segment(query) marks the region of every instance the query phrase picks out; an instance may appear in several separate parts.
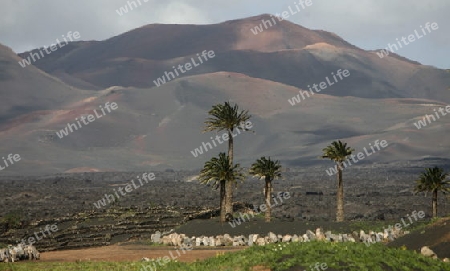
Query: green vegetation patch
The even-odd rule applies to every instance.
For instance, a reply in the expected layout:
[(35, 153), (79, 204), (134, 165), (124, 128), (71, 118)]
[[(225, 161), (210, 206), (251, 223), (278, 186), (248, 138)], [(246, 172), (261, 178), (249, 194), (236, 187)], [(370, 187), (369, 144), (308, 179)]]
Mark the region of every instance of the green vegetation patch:
[[(307, 243), (281, 243), (258, 247), (253, 247), (237, 252), (221, 254), (209, 259), (192, 263), (183, 263), (172, 261), (162, 267), (156, 265), (158, 271), (176, 271), (180, 270), (201, 271), (215, 270), (220, 271), (228, 271), (250, 270), (255, 266), (265, 266), (274, 271), (287, 270), (311, 270), (309, 266), (318, 263), (325, 263), (330, 271), (338, 270), (349, 271), (450, 271), (450, 264), (424, 257), (417, 253), (406, 250), (389, 248), (382, 244), (374, 244), (368, 247), (361, 243), (338, 243), (311, 242)], [(0, 264), (0, 270), (22, 271), (47, 270), (82, 270), (86, 271), (93, 270), (97, 271), (106, 270), (134, 270), (139, 271), (144, 265), (153, 266), (149, 263), (141, 262), (124, 262), (116, 263), (106, 262), (49, 263), (37, 262), (25, 262), (27, 263)], [(148, 267), (147, 270), (153, 270)]]

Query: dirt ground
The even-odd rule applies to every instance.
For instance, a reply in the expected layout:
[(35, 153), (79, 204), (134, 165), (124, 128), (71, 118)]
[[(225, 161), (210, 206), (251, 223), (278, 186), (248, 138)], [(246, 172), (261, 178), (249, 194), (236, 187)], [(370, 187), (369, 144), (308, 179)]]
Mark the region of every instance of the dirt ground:
[[(240, 234), (259, 233), (263, 234), (271, 231), (282, 234), (295, 232), (302, 233), (309, 229), (314, 229), (320, 225), (326, 230), (330, 230), (338, 232), (350, 232), (355, 229), (351, 225), (351, 223), (320, 222), (312, 223), (296, 223), (282, 222), (262, 223), (259, 221), (253, 221), (247, 222), (243, 225), (233, 228), (227, 223), (222, 224), (212, 220), (194, 220), (184, 225), (177, 229), (177, 233), (184, 233), (190, 236), (194, 235), (198, 236), (200, 232), (206, 235), (215, 235), (227, 232), (233, 235)], [(68, 250), (45, 252), (41, 254), (41, 260), (48, 262), (100, 261), (139, 261), (144, 257), (151, 258), (155, 258), (174, 255), (178, 256), (176, 248), (170, 247), (165, 248), (133, 243), (125, 243), (102, 247), (74, 250)], [(428, 245), (435, 251), (440, 258), (450, 257), (450, 218), (446, 218), (420, 231), (409, 234), (398, 239), (388, 244), (388, 246), (399, 247), (404, 245), (409, 249), (419, 251), (422, 246)], [(235, 247), (217, 249), (213, 248), (205, 248), (203, 247), (188, 251), (184, 254), (180, 251), (179, 261), (188, 262), (192, 262), (198, 259), (201, 260), (215, 256), (219, 253), (238, 251), (246, 247)]]
[(183, 251), (179, 250), (180, 256), (178, 257), (177, 249), (173, 248), (161, 249), (161, 247), (151, 247), (147, 245), (112, 245), (105, 247), (100, 247), (76, 250), (69, 250), (45, 252), (41, 254), (41, 261), (48, 262), (64, 262), (87, 261), (139, 261), (144, 257), (151, 258), (155, 258), (167, 256), (171, 257), (170, 253), (180, 261), (183, 262), (193, 262), (198, 259), (201, 260), (215, 256), (220, 253), (242, 250), (242, 247), (238, 248), (210, 249), (194, 249), (183, 254)]

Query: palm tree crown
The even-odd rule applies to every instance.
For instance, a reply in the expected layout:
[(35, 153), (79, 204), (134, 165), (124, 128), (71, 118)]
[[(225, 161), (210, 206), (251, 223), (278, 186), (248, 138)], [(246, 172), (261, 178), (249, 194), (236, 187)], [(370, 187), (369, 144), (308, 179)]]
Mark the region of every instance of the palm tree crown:
[(321, 158), (327, 159), (325, 158), (327, 158), (336, 162), (341, 163), (345, 161), (352, 153), (355, 150), (347, 146), (347, 143), (344, 143), (339, 140), (337, 141), (333, 141), (330, 145), (323, 149), (323, 154)]
[(227, 181), (231, 180), (237, 182), (239, 180), (243, 181), (245, 177), (239, 164), (235, 164), (232, 168), (229, 163), (229, 157), (225, 153), (221, 152), (218, 158), (214, 157), (205, 163), (204, 168), (202, 169), (198, 179), (203, 184), (212, 184), (215, 189), (219, 188), (220, 181)]
[(270, 159), (270, 157), (267, 159), (266, 157), (262, 157), (256, 161), (251, 167), (249, 173), (255, 177), (261, 178), (266, 177), (272, 180), (276, 179), (281, 178), (281, 165), (279, 161), (278, 160), (274, 161)]
[[(205, 126), (204, 131), (212, 131), (216, 130), (219, 131), (224, 130), (233, 131), (233, 129), (239, 126), (243, 122), (245, 122), (250, 119), (251, 115), (248, 114), (248, 111), (243, 110), (239, 112), (239, 108), (236, 104), (233, 106), (228, 102), (223, 103), (225, 104), (220, 104), (214, 105), (212, 109), (207, 113), (212, 116), (208, 118), (205, 122), (206, 128)], [(246, 131), (248, 129), (242, 128)]]
[(443, 193), (450, 192), (450, 187), (447, 187), (447, 185), (450, 185), (450, 181), (445, 181), (445, 180), (449, 174), (444, 172), (442, 168), (435, 167), (433, 168), (427, 168), (420, 176), (418, 180), (416, 180), (416, 186), (414, 190), (415, 193), (424, 192), (442, 191)]

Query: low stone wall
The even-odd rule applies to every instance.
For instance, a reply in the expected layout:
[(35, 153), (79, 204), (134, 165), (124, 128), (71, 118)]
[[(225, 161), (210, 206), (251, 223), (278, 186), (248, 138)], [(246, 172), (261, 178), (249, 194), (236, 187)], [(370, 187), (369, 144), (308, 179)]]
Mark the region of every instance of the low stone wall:
[(189, 237), (184, 234), (170, 233), (160, 233), (159, 231), (151, 235), (151, 242), (171, 246), (205, 246), (213, 247), (226, 246), (251, 246), (256, 245), (261, 246), (272, 243), (285, 242), (306, 242), (315, 241), (340, 242), (363, 242), (367, 245), (374, 243), (392, 241), (401, 236), (410, 232), (394, 229), (386, 229), (382, 232), (378, 232), (370, 231), (366, 234), (362, 229), (359, 233), (355, 232), (348, 234), (334, 234), (330, 231), (324, 232), (321, 228), (317, 228), (314, 232), (308, 229), (305, 234), (281, 235), (270, 232), (265, 236), (257, 234), (251, 234), (248, 236), (241, 235), (237, 236), (231, 236), (228, 234), (213, 236), (195, 236)]

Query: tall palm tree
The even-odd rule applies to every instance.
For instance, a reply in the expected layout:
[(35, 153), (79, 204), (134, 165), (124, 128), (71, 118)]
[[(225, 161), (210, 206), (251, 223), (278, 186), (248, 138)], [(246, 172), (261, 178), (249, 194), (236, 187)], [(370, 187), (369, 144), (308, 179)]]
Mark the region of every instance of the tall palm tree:
[(440, 191), (444, 193), (450, 192), (450, 181), (445, 180), (450, 173), (444, 173), (444, 170), (441, 168), (435, 167), (433, 168), (426, 168), (424, 173), (423, 171), (420, 176), (418, 180), (416, 180), (416, 186), (414, 190), (416, 194), (420, 192), (432, 192), (432, 208), (433, 218), (437, 216), (437, 202), (438, 192)]
[(265, 200), (267, 205), (267, 209), (265, 213), (265, 221), (270, 223), (271, 217), (271, 206), (270, 204), (272, 188), (272, 180), (276, 179), (281, 178), (281, 165), (278, 160), (274, 161), (270, 160), (270, 156), (267, 160), (266, 157), (262, 157), (256, 160), (256, 162), (252, 164), (249, 173), (255, 177), (261, 178), (265, 178), (265, 189), (264, 187)]
[[(250, 119), (251, 115), (248, 114), (248, 111), (240, 110), (239, 109), (238, 105), (231, 105), (228, 101), (223, 104), (214, 105), (208, 113), (211, 117), (210, 117), (205, 121), (205, 125), (204, 132), (209, 131), (227, 131), (228, 135), (228, 153), (230, 168), (234, 167), (233, 166), (233, 136), (237, 136), (232, 133), (236, 129), (245, 131), (249, 131), (244, 124)], [(226, 212), (232, 214), (233, 212), (233, 207), (232, 203), (233, 199), (233, 180), (227, 180), (225, 184), (225, 204)]]
[(333, 141), (330, 145), (323, 149), (323, 155), (320, 157), (324, 159), (329, 159), (335, 162), (336, 164), (338, 174), (337, 175), (338, 188), (337, 195), (337, 204), (336, 221), (340, 222), (344, 221), (344, 190), (342, 176), (343, 165), (345, 160), (350, 156), (351, 156), (354, 149), (347, 147), (347, 143), (344, 143), (339, 140), (337, 141)]
[(225, 202), (226, 204), (225, 184), (228, 182), (233, 183), (244, 179), (244, 174), (243, 176), (242, 170), (239, 164), (233, 165), (235, 166), (230, 166), (229, 157), (222, 152), (218, 157), (214, 157), (205, 163), (204, 167), (201, 171), (199, 178), (200, 183), (205, 184), (212, 184), (215, 189), (220, 188), (220, 221), (225, 223), (227, 212)]

